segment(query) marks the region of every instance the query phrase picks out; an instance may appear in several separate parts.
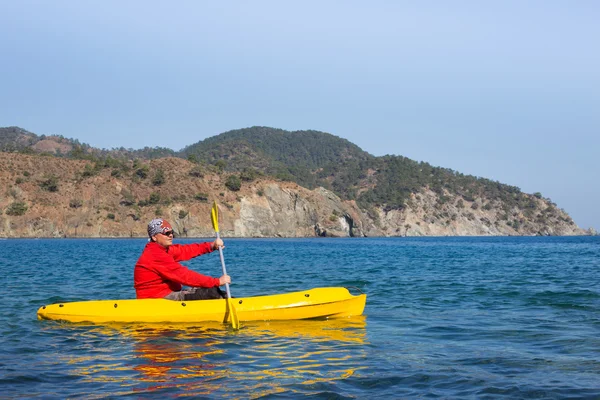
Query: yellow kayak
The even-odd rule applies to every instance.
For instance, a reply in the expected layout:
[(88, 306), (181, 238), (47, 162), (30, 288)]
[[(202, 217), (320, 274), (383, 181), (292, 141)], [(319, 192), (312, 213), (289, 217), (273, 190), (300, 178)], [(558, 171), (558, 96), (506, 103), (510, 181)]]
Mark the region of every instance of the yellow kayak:
[[(227, 322), (230, 318), (226, 299), (210, 300), (176, 301), (164, 299), (129, 299), (127, 300), (106, 300), (59, 303), (40, 307), (37, 313), (39, 319), (100, 323), (111, 322), (141, 322), (145, 323), (166, 322), (201, 322), (206, 321)], [(326, 287), (291, 293), (231, 299), (239, 320), (240, 321), (292, 320), (318, 318), (334, 318), (362, 315), (366, 302), (366, 294), (353, 295), (344, 287)]]

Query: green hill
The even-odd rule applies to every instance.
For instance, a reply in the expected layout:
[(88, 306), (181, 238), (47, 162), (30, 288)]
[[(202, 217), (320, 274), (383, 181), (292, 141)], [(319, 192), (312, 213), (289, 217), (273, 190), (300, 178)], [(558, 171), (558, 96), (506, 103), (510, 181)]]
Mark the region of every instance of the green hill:
[(521, 192), (519, 188), (486, 179), (462, 174), (446, 168), (436, 167), (424, 162), (417, 162), (401, 156), (374, 157), (349, 141), (327, 133), (315, 131), (297, 131), (293, 132), (265, 127), (254, 127), (223, 133), (184, 148), (178, 155), (210, 164), (220, 164), (225, 170), (240, 173), (252, 169), (261, 173), (292, 181), (309, 188), (322, 186), (332, 190), (344, 199), (355, 200), (364, 208), (375, 206), (387, 209), (400, 209), (406, 206), (411, 194), (427, 188), (437, 193), (444, 202), (446, 192), (459, 195), (469, 202), (479, 198), (501, 201), (507, 209), (516, 206), (522, 208), (531, 207), (530, 197)]
[(17, 127), (0, 128), (0, 151), (35, 153), (96, 161), (95, 171), (105, 168), (115, 168), (129, 160), (158, 158), (172, 156), (186, 158), (191, 161), (213, 165), (226, 172), (237, 174), (240, 181), (250, 181), (261, 175), (295, 182), (310, 189), (321, 186), (331, 190), (345, 200), (355, 200), (362, 209), (369, 211), (375, 207), (386, 211), (406, 208), (414, 196), (429, 190), (437, 193), (439, 208), (449, 201), (457, 202), (458, 198), (471, 203), (477, 201), (478, 206), (497, 209), (507, 215), (513, 214), (515, 207), (528, 218), (544, 218), (556, 206), (548, 201), (549, 207), (540, 205), (534, 198), (541, 199), (541, 194), (530, 195), (523, 193), (516, 187), (411, 160), (405, 157), (390, 155), (376, 158), (347, 140), (327, 133), (312, 130), (292, 132), (268, 127), (254, 127), (226, 132), (188, 146), (178, 152), (165, 148), (123, 149), (97, 149), (73, 139), (66, 139), (61, 136), (39, 136)]
[(346, 140), (330, 134), (316, 131), (297, 131), (293, 132), (265, 127), (253, 127), (245, 129), (230, 131), (194, 144), (185, 148), (180, 152), (181, 156), (212, 164), (220, 163), (225, 170), (241, 172), (251, 170), (267, 175), (286, 180), (294, 181), (303, 186), (310, 188), (320, 185), (329, 186), (326, 179), (319, 175), (318, 171), (324, 169), (331, 171), (336, 164), (360, 162), (375, 159), (357, 146)]

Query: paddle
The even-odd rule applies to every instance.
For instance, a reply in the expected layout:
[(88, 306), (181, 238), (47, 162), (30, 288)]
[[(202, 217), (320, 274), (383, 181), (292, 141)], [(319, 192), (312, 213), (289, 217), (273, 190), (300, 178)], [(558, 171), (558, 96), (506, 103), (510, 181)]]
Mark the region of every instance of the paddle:
[[(232, 328), (235, 330), (239, 329), (239, 322), (236, 311), (233, 304), (230, 291), (229, 284), (226, 283), (227, 300), (227, 304), (229, 311)], [(218, 210), (216, 201), (214, 201), (213, 206), (211, 212), (211, 216), (213, 228), (215, 230), (217, 238), (220, 238), (219, 234), (218, 219)], [(221, 245), (218, 247), (219, 251), (222, 268), (223, 275), (227, 275), (223, 254)]]

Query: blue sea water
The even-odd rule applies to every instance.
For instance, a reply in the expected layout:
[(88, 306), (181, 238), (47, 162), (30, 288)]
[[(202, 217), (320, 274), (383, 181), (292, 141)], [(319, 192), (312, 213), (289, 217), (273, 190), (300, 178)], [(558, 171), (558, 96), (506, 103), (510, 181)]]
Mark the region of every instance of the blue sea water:
[[(103, 326), (36, 320), (36, 311), (42, 305), (59, 302), (101, 299), (133, 298), (132, 270), (146, 240), (26, 239), (0, 241), (2, 288), (0, 360), (0, 398), (274, 398), (445, 398), (535, 399), (600, 398), (600, 237), (480, 238), (227, 239), (224, 253), (234, 297), (281, 293), (325, 286), (351, 286), (368, 294), (364, 316), (347, 319), (245, 323), (238, 332), (223, 324), (158, 326), (127, 324)], [(221, 269), (217, 252), (184, 263), (195, 270), (219, 277)]]

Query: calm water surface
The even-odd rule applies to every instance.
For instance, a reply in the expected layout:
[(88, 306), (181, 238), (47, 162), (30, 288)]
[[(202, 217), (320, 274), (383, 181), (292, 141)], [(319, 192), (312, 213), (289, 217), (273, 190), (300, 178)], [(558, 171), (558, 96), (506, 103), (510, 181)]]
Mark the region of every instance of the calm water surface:
[[(0, 240), (0, 273), (3, 281), (0, 350), (0, 398), (177, 398), (295, 398), (309, 396), (316, 398), (600, 398), (600, 237), (568, 238), (447, 238), (226, 240), (225, 259), (232, 279), (231, 292), (237, 297), (279, 293), (326, 286), (352, 286), (368, 294), (365, 316), (341, 320), (245, 323), (238, 332), (223, 324), (195, 325), (88, 325), (36, 320), (36, 308), (49, 303), (84, 300), (133, 298), (132, 271), (146, 240)], [(220, 276), (218, 252), (200, 257), (185, 264), (205, 274)]]

